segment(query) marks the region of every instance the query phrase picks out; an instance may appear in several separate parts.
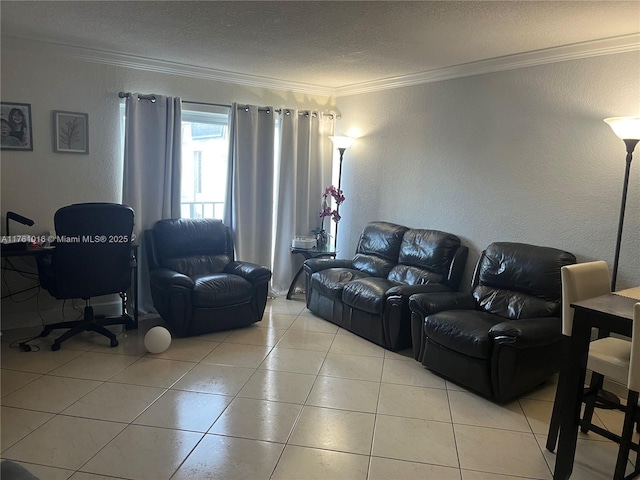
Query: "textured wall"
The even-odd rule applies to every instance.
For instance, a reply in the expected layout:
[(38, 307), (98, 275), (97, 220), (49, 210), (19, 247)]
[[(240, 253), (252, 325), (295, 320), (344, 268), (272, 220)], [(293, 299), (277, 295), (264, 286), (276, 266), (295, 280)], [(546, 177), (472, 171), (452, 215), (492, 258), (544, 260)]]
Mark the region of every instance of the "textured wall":
[[(342, 118), (336, 128), (340, 134), (362, 134), (361, 138), (346, 152), (342, 185), (348, 200), (341, 209), (344, 220), (338, 233), (341, 256), (351, 256), (364, 223), (378, 218), (414, 227), (439, 229), (459, 235), (471, 251), (464, 286), (468, 288), (472, 269), (481, 250), (493, 241), (514, 241), (557, 247), (575, 253), (579, 261), (603, 259), (612, 266), (624, 170), (625, 145), (602, 120), (606, 117), (640, 115), (640, 56), (635, 52), (551, 64), (336, 99)], [(618, 282), (618, 288), (640, 285), (640, 147), (632, 167)]]
[[(234, 102), (307, 109), (334, 110), (334, 99), (264, 89), (104, 65), (22, 52), (18, 49), (7, 49), (3, 43), (1, 55), (2, 101), (32, 104), (33, 152), (17, 151), (1, 151), (1, 206), (2, 226), (6, 211), (13, 211), (35, 220), (35, 225), (29, 228), (12, 222), (11, 233), (37, 234), (53, 230), (53, 215), (58, 208), (73, 203), (94, 201), (121, 202), (122, 180), (122, 154), (118, 91), (129, 91), (179, 96), (186, 100), (227, 104)], [(53, 153), (52, 113), (53, 109), (89, 113), (90, 155)], [(3, 329), (13, 324), (24, 324), (23, 312), (34, 312), (37, 307), (34, 298), (24, 303), (2, 302)], [(59, 311), (47, 312), (58, 305), (47, 293), (39, 293), (39, 309), (49, 322), (59, 316)], [(15, 291), (32, 284), (30, 280), (9, 273), (7, 279)], [(15, 298), (21, 300), (37, 292), (31, 291)], [(39, 323), (37, 316), (31, 314), (31, 319)], [(19, 262), (25, 269), (30, 267)]]
[[(7, 51), (3, 48), (1, 58), (2, 101), (31, 103), (34, 147), (33, 152), (2, 151), (2, 216), (8, 210), (14, 210), (36, 221), (37, 233), (53, 228), (53, 214), (60, 207), (74, 202), (95, 201), (117, 201), (121, 200), (122, 160), (118, 91), (133, 91), (179, 96), (186, 100), (227, 104), (234, 102), (326, 110), (333, 109), (333, 99), (328, 97), (316, 97), (157, 73), (51, 57), (25, 55), (19, 52)], [(52, 110), (63, 110), (89, 113), (90, 155), (53, 153)], [(18, 225), (15, 231), (33, 232)]]

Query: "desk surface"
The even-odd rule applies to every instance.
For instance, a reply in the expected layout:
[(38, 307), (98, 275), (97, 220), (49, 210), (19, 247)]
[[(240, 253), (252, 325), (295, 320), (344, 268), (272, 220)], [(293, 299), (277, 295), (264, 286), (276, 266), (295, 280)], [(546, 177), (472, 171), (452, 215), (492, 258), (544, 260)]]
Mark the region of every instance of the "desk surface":
[(51, 251), (56, 247), (40, 247), (42, 246), (35, 247), (28, 245), (24, 248), (7, 248), (4, 244), (0, 244), (0, 253), (2, 257), (12, 257), (31, 256), (35, 256), (41, 253)]

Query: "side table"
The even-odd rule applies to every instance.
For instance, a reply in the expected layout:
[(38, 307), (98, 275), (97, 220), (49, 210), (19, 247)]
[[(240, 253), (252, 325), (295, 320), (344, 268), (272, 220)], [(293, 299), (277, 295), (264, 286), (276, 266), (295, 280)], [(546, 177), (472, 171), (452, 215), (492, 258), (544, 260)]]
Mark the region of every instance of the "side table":
[[(305, 249), (291, 247), (291, 254), (301, 254), (305, 259), (328, 257), (336, 257), (337, 252), (334, 246), (327, 245), (319, 249), (317, 248)], [(291, 283), (287, 294), (286, 299), (290, 300), (295, 290), (296, 285), (303, 271), (303, 266), (301, 266), (295, 275)]]

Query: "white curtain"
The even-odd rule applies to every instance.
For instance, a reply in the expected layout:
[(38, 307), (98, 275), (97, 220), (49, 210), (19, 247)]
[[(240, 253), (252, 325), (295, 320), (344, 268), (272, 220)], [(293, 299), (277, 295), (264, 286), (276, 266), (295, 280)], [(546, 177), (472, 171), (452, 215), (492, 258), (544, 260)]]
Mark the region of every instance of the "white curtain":
[(153, 310), (149, 286), (147, 261), (143, 235), (144, 230), (149, 229), (160, 219), (180, 217), (181, 136), (181, 98), (158, 95), (144, 95), (133, 93), (126, 99), (125, 145), (123, 183), (123, 203), (132, 207), (135, 213), (135, 228), (136, 242), (140, 245), (138, 253), (138, 295), (139, 311), (146, 312)]
[(234, 233), (236, 258), (269, 267), (271, 263), (274, 194), (273, 189), (275, 167), (274, 162), (274, 147), (275, 121), (273, 109), (261, 108), (250, 106), (239, 108), (236, 104), (232, 105), (230, 138), (231, 160), (226, 206), (225, 224), (231, 228)]
[(294, 110), (284, 110), (282, 116), (280, 132), (281, 136), (280, 168), (278, 170), (276, 190), (276, 209), (272, 289), (277, 294), (286, 293), (292, 278), (305, 260), (299, 255), (293, 256), (290, 251), (292, 237), (297, 234), (305, 235), (320, 225), (318, 214), (321, 207), (321, 197), (325, 187), (330, 186), (332, 147), (327, 137), (333, 133), (333, 120), (329, 117), (307, 112), (300, 113)]
[[(233, 105), (231, 119), (231, 148), (230, 185), (227, 196), (225, 221), (234, 231), (237, 258), (267, 266), (273, 273), (271, 294), (281, 294), (286, 292), (294, 274), (302, 260), (293, 258), (290, 251), (292, 237), (296, 234), (307, 234), (318, 225), (318, 216), (323, 188), (330, 184), (332, 151), (328, 137), (333, 131), (333, 120), (329, 117), (308, 113), (301, 114), (296, 110), (275, 111), (272, 107), (242, 106)], [(279, 137), (275, 139), (277, 115), (280, 119)]]

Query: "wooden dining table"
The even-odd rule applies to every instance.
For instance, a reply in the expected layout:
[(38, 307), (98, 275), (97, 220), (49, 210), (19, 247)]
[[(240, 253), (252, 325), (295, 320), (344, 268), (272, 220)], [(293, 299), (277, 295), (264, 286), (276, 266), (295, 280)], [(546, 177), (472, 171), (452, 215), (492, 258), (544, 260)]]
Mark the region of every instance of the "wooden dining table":
[(602, 329), (609, 332), (631, 337), (634, 305), (640, 300), (640, 287), (626, 290), (576, 302), (570, 305), (574, 308), (573, 330), (570, 339), (568, 361), (562, 365), (557, 388), (563, 391), (563, 402), (558, 444), (553, 480), (568, 480), (572, 472), (580, 422), (580, 417), (588, 354), (592, 328)]

